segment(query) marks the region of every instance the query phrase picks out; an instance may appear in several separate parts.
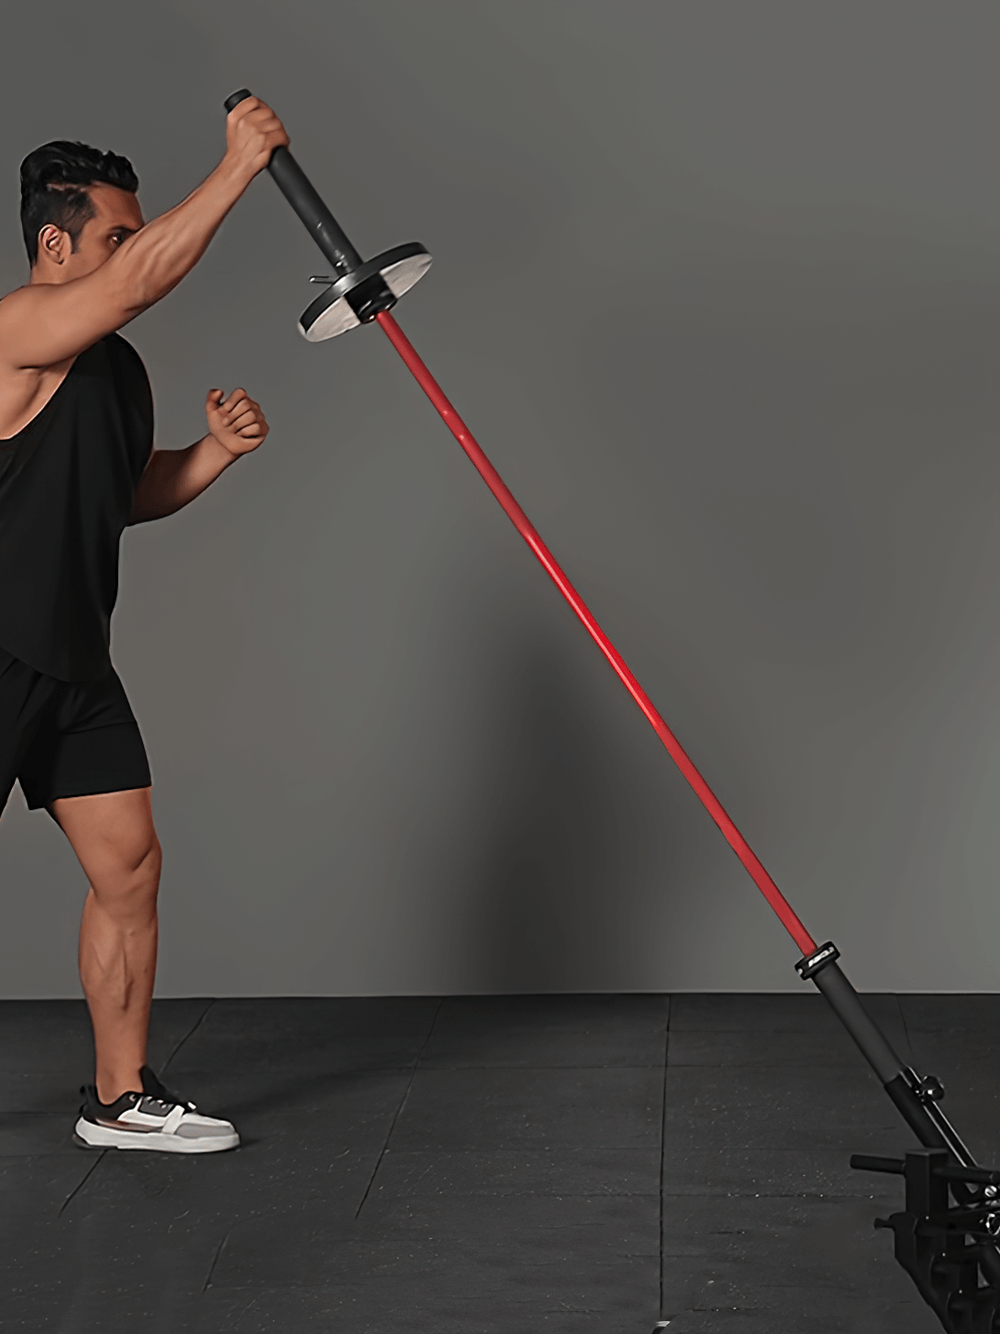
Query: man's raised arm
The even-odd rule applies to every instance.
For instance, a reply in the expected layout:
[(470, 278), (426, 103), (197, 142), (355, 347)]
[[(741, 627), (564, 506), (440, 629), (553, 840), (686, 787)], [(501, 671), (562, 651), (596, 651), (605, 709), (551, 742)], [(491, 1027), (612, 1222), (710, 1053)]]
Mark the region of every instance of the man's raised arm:
[(172, 290), (200, 259), (217, 228), (256, 174), (266, 167), (275, 148), (288, 144), (288, 137), (275, 113), (257, 98), (248, 98), (236, 106), (227, 118), (227, 150), (221, 162), (208, 178), (180, 204), (156, 218), (122, 242), (118, 250), (94, 271), (66, 282), (33, 282), (0, 300), (0, 362), (9, 369), (44, 368), (65, 361), (121, 327)]

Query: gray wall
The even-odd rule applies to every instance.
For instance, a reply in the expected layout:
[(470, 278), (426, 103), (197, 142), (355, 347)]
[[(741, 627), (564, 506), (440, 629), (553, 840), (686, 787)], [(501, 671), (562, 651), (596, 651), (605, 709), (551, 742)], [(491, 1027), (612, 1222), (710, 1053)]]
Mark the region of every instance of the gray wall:
[[(994, 3), (565, 0), (380, 0), (126, 4), (98, 0), (5, 17), (0, 274), (6, 289), (24, 280), (16, 216), (16, 163), (48, 137), (80, 137), (135, 159), (147, 216), (172, 204), (214, 166), (223, 139), (221, 97), (247, 82), (287, 120), (296, 152), (365, 253), (418, 237), (437, 255), (432, 272), (401, 306), (401, 321), (717, 793), (817, 938), (835, 937), (859, 987), (993, 991), (1000, 983), (997, 827), (1000, 798), (997, 499), (997, 65), (1000, 13)], [(256, 181), (190, 279), (127, 330), (154, 379), (161, 447), (200, 436), (205, 389), (243, 383), (264, 405), (274, 429), (266, 445), (181, 516), (127, 533), (113, 649), (152, 753), (157, 821), (166, 849), (160, 994), (354, 994), (564, 990), (795, 989), (795, 949), (653, 736), (376, 329), (309, 347), (293, 328), (323, 262), (267, 178)], [(2, 992), (13, 997), (78, 995), (73, 948), (84, 880), (58, 829), (16, 794), (0, 826)]]

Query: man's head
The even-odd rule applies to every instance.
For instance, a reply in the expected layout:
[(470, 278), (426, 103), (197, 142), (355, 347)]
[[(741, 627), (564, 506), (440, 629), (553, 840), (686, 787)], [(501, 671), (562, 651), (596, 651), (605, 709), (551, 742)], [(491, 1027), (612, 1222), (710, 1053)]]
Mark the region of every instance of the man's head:
[(102, 265), (128, 236), (144, 224), (135, 193), (139, 183), (130, 162), (124, 157), (67, 141), (53, 141), (31, 152), (21, 164), (21, 222), (33, 279), (55, 282), (81, 277)]

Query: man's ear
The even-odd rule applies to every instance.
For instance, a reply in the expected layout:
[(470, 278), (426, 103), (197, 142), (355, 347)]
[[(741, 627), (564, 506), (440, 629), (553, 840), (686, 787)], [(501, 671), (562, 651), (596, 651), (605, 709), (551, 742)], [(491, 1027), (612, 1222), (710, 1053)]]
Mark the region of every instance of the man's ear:
[(72, 240), (69, 233), (52, 224), (46, 224), (40, 231), (38, 237), (38, 252), (40, 259), (43, 255), (47, 260), (58, 265), (65, 263), (72, 251)]

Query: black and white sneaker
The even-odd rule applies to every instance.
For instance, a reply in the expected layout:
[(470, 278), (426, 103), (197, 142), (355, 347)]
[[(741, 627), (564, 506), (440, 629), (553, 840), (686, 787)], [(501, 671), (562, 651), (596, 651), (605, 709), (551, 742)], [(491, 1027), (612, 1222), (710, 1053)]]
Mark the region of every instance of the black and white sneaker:
[(198, 1112), (194, 1103), (184, 1101), (168, 1091), (148, 1067), (142, 1067), (143, 1092), (126, 1092), (112, 1104), (106, 1105), (99, 1102), (95, 1085), (86, 1085), (81, 1090), (85, 1100), (75, 1127), (74, 1139), (81, 1147), (155, 1150), (179, 1153), (216, 1152), (236, 1147), (240, 1142), (238, 1133), (230, 1122), (206, 1116)]

